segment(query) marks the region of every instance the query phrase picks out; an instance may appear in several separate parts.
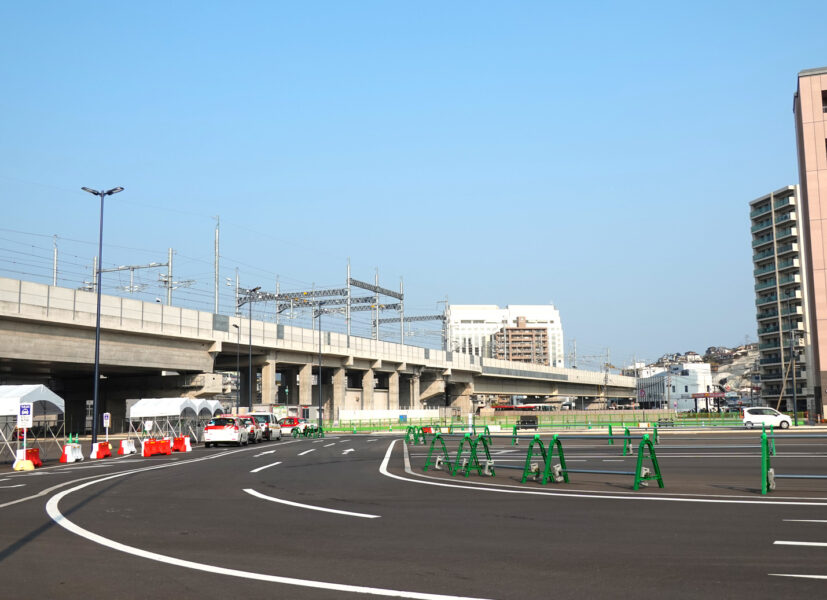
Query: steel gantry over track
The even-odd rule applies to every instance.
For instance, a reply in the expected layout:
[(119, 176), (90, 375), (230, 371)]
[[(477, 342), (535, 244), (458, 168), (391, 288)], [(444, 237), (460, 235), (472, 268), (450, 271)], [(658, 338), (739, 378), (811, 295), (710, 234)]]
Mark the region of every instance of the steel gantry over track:
[[(314, 311), (337, 312), (333, 307), (340, 307), (345, 316), (348, 338), (351, 334), (351, 313), (372, 311), (372, 338), (379, 341), (379, 325), (400, 322), (400, 343), (404, 344), (405, 335), (404, 330), (404, 323), (439, 320), (443, 322), (443, 339), (445, 339), (444, 323), (446, 319), (444, 314), (438, 315), (404, 316), (404, 289), (401, 280), (399, 292), (379, 286), (377, 272), (375, 284), (371, 284), (350, 277), (350, 265), (346, 282), (346, 287), (287, 292), (267, 292), (240, 288), (244, 293), (237, 298), (237, 310), (248, 303), (261, 302), (275, 302), (277, 315), (287, 310), (302, 309), (310, 309)], [(374, 292), (368, 296), (353, 296), (352, 287)], [(398, 316), (380, 319), (379, 314), (383, 311), (398, 311)], [(383, 297), (398, 301), (383, 301)]]

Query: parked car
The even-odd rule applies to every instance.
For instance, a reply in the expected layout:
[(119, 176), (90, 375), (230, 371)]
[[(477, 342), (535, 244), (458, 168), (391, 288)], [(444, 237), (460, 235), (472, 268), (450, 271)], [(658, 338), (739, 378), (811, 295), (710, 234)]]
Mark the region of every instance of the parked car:
[(790, 417), (781, 413), (774, 409), (766, 407), (751, 407), (744, 409), (743, 422), (744, 426), (749, 429), (755, 426), (763, 425), (767, 427), (771, 426), (783, 429), (789, 428), (792, 422)]
[(293, 429), (297, 428), (299, 432), (303, 432), (307, 424), (301, 422), (302, 420), (296, 417), (286, 417), (279, 420), (279, 425), (285, 435), (290, 435), (293, 433)]
[(205, 448), (222, 443), (233, 443), (238, 446), (247, 445), (249, 437), (248, 430), (238, 418), (234, 416), (219, 416), (210, 420), (204, 428), (203, 434), (204, 444)]
[(255, 419), (262, 431), (263, 438), (269, 440), (280, 440), (282, 436), (282, 429), (272, 413), (249, 413), (249, 416)]
[(241, 415), (240, 419), (243, 425), (247, 428), (250, 443), (258, 443), (263, 441), (263, 435), (262, 428), (258, 424), (255, 418), (250, 415)]

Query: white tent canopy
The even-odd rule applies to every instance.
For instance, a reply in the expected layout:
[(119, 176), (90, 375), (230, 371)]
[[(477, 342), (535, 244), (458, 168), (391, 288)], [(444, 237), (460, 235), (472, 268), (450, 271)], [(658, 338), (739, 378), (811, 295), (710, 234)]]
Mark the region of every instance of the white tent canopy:
[(127, 400), (127, 419), (132, 420), (161, 417), (210, 417), (222, 410), (220, 401), (181, 397), (174, 398), (150, 398)]
[(0, 389), (0, 416), (12, 416), (16, 417), (19, 413), (19, 407), (21, 403), (33, 403), (33, 413), (35, 418), (39, 416), (64, 414), (65, 401), (43, 385), (2, 385)]

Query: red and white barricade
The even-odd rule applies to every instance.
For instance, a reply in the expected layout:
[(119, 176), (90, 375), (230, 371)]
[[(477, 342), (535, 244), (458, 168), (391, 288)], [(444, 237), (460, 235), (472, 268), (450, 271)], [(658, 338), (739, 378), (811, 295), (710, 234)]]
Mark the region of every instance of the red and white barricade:
[(92, 445), (92, 449), (90, 455), (90, 459), (101, 459), (112, 456), (111, 451), (111, 444), (108, 442), (97, 442)]
[(63, 446), (63, 451), (59, 462), (64, 463), (73, 463), (77, 461), (83, 461), (84, 457), (82, 452), (81, 445), (77, 443), (68, 443)]
[(135, 454), (137, 451), (133, 440), (130, 439), (120, 440), (119, 448), (117, 452), (118, 455), (124, 455)]

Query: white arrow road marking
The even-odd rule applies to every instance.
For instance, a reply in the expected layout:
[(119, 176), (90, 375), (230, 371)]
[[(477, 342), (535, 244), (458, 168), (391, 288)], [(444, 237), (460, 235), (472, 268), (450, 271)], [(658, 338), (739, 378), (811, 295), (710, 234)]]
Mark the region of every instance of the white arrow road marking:
[(269, 450), (271, 451), (265, 451), (255, 455), (252, 457), (258, 457), (266, 455), (275, 453), (277, 451), (273, 450)]
[(343, 455), (356, 451), (352, 448), (345, 450), (342, 453)]
[(283, 462), (279, 461), (274, 463), (257, 468), (250, 471), (250, 473), (256, 473), (265, 469), (282, 464), (282, 463)]
[(256, 497), (270, 501), (301, 508), (350, 516), (373, 519), (374, 518), (379, 518), (379, 515), (375, 515), (338, 510), (326, 508), (284, 500), (262, 494), (252, 489), (244, 489), (245, 492)]
[(307, 450), (298, 454), (298, 456), (302, 456), (314, 451), (316, 450), (314, 449), (311, 449)]

